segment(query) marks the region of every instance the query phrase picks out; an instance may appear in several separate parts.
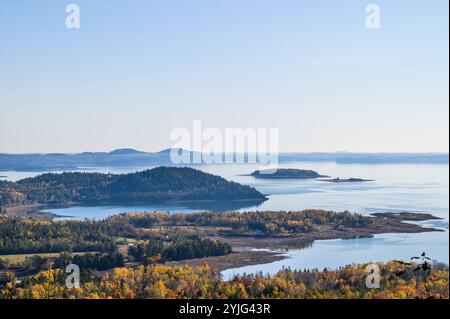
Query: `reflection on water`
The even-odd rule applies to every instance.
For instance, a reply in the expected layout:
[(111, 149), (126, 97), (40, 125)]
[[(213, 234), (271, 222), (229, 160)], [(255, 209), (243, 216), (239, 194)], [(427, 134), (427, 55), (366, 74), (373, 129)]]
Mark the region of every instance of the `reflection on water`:
[[(333, 163), (294, 163), (279, 165), (283, 168), (298, 168), (315, 170), (322, 174), (332, 177), (373, 179), (375, 182), (343, 184), (330, 183), (317, 180), (262, 180), (249, 176), (242, 176), (260, 168), (258, 165), (236, 164), (201, 165), (197, 168), (255, 188), (265, 194), (270, 194), (269, 200), (258, 205), (244, 202), (210, 203), (204, 202), (164, 205), (73, 207), (62, 209), (46, 209), (45, 211), (80, 219), (89, 218), (104, 218), (111, 215), (129, 211), (169, 211), (173, 213), (201, 211), (205, 210), (218, 211), (237, 210), (241, 211), (260, 210), (298, 210), (313, 208), (340, 211), (347, 210), (364, 214), (389, 211), (394, 212), (400, 211), (427, 212), (443, 219), (426, 222), (426, 226), (443, 228), (445, 232), (416, 234), (386, 234), (367, 239), (324, 241), (316, 241), (311, 248), (289, 251), (289, 259), (268, 264), (246, 267), (225, 272), (226, 277), (233, 272), (261, 270), (272, 273), (286, 266), (294, 268), (312, 268), (337, 267), (353, 262), (378, 261), (405, 258), (424, 251), (437, 260), (448, 263), (449, 235), (448, 231), (449, 209), (449, 165), (416, 165), (412, 164), (402, 165), (389, 164), (375, 165), (340, 165)], [(1, 172), (11, 180), (15, 180), (39, 174), (30, 172), (25, 173)], [(102, 172), (123, 173), (137, 170), (125, 169), (102, 168), (88, 170)]]
[[(149, 204), (133, 205), (127, 204), (119, 205), (87, 206), (89, 205), (66, 207), (48, 207), (37, 212), (56, 215), (54, 219), (95, 219), (97, 220), (106, 218), (110, 216), (128, 212), (169, 212), (174, 214), (179, 213), (192, 213), (204, 211), (222, 212), (246, 210), (252, 210), (264, 201), (258, 200), (250, 200), (246, 201), (199, 201), (157, 204)], [(37, 213), (34, 209), (33, 213)]]

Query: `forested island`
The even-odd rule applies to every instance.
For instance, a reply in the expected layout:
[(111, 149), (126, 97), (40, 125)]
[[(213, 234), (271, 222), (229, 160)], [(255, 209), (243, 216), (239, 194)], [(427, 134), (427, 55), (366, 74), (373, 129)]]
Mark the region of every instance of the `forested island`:
[(312, 170), (296, 169), (283, 169), (274, 169), (258, 170), (251, 173), (250, 175), (256, 178), (267, 179), (311, 179), (323, 177), (329, 177), (325, 175), (321, 175), (317, 172)]
[[(317, 172), (313, 170), (296, 169), (289, 168), (285, 169), (276, 169), (256, 170), (249, 175), (261, 179), (317, 179), (326, 177), (330, 177), (326, 175), (322, 175)], [(342, 179), (338, 177), (337, 178), (323, 179), (319, 180), (322, 181), (334, 183), (350, 183), (369, 182), (374, 180), (355, 178)]]
[(94, 173), (71, 172), (59, 174), (49, 173), (15, 182), (0, 181), (0, 207), (6, 207), (39, 204), (45, 205), (52, 204), (66, 204), (76, 203), (87, 204), (125, 202), (132, 203), (140, 203), (205, 200), (244, 200), (263, 201), (268, 199), (254, 188), (226, 180), (218, 176), (202, 172), (193, 168), (160, 167), (152, 169), (123, 175)]

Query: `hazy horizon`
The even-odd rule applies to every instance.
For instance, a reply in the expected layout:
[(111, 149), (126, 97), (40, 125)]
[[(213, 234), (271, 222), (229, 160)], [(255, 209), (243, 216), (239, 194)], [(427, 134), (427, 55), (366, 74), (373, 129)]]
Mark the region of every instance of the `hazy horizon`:
[[(64, 154), (75, 155), (85, 153), (109, 153), (120, 150), (131, 150), (139, 152), (148, 153), (158, 153), (170, 149), (170, 147), (165, 148), (156, 150), (146, 150), (124, 147), (120, 148), (105, 150), (83, 151), (67, 152), (60, 152), (56, 151), (46, 152), (19, 152), (15, 153), (9, 152), (0, 152), (0, 154), (22, 155), (33, 154), (39, 154), (43, 155), (54, 154)], [(445, 151), (441, 152), (438, 151), (434, 152), (385, 152), (381, 151), (367, 152), (361, 151), (363, 152), (341, 151), (281, 151), (278, 153), (283, 154), (293, 153), (304, 154), (312, 154), (316, 153), (333, 154), (387, 154), (391, 155), (398, 154), (410, 155), (421, 154), (434, 154), (447, 155), (450, 153)], [(185, 150), (190, 152), (194, 152), (196, 151), (190, 150)], [(223, 152), (226, 153), (232, 153), (230, 152)], [(248, 153), (247, 151), (243, 153)]]
[(171, 147), (170, 132), (177, 127), (192, 129), (192, 120), (201, 120), (205, 128), (279, 128), (279, 152), (336, 152), (342, 150), (361, 153), (449, 153), (449, 101), (448, 0), (436, 0), (432, 6), (422, 2), (375, 0), (380, 9), (381, 29), (367, 29), (365, 22), (367, 1), (309, 1), (287, 0), (282, 3), (270, 0), (190, 1), (173, 0), (169, 2), (136, 0), (131, 3), (123, 2), (75, 0), (80, 8), (80, 29), (67, 29), (65, 24), (67, 2), (45, 0), (31, 3), (8, 0), (0, 2), (0, 153), (73, 153), (103, 151), (125, 148), (154, 152)]

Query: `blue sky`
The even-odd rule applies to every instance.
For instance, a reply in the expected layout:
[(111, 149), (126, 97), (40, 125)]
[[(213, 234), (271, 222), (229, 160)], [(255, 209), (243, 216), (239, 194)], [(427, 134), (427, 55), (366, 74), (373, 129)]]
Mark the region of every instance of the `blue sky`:
[[(175, 127), (192, 128), (192, 120), (201, 120), (204, 126), (222, 129), (229, 127), (279, 128), (281, 151), (364, 151), (411, 152), (448, 151), (449, 140), (448, 41), (448, 0), (423, 1), (297, 0), (226, 0), (108, 1), (104, 0), (38, 1), (1, 0), (0, 5), (0, 152), (58, 152), (103, 151), (124, 147), (153, 151), (169, 147), (173, 143), (168, 136)], [(77, 30), (65, 28), (65, 6), (70, 3), (78, 4), (81, 11), (81, 28)], [(370, 3), (378, 4), (381, 11), (381, 29), (367, 29), (365, 6)]]

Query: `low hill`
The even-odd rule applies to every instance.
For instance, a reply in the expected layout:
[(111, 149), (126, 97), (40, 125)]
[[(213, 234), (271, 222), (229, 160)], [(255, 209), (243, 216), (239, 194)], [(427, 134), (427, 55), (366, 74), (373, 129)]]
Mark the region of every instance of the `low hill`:
[(0, 182), (0, 206), (13, 206), (36, 203), (41, 204), (87, 203), (116, 202), (156, 202), (179, 201), (206, 200), (266, 200), (265, 196), (253, 188), (223, 179), (223, 178), (190, 168), (160, 167), (153, 169), (124, 175), (74, 172), (58, 174), (48, 173), (32, 178), (28, 178), (15, 183), (9, 182)]
[(134, 149), (129, 148), (125, 148), (123, 149), (117, 149), (110, 152), (109, 153), (109, 154), (114, 155), (128, 155), (141, 154), (145, 154), (144, 152), (138, 151)]

